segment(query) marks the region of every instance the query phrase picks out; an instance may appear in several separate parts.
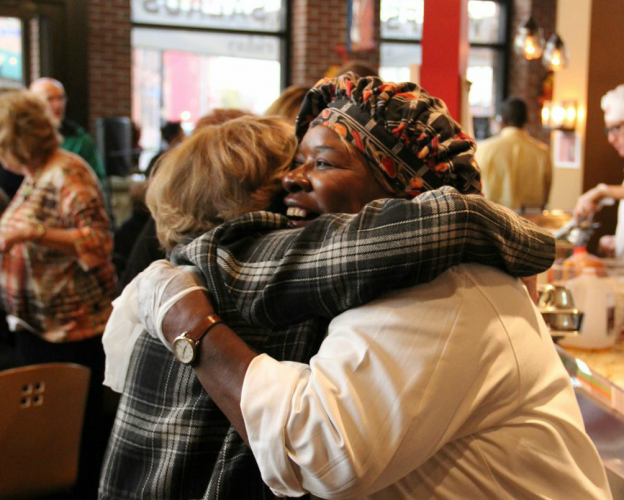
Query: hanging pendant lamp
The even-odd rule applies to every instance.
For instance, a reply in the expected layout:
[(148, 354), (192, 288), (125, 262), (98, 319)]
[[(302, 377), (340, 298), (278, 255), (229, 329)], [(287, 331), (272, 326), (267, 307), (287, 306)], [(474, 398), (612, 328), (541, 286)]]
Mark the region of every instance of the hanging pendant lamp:
[(557, 71), (566, 67), (569, 62), (569, 53), (563, 41), (558, 34), (555, 33), (551, 36), (546, 44), (542, 60), (543, 63), (546, 68), (551, 71)]
[(542, 55), (544, 48), (544, 39), (542, 30), (538, 26), (532, 16), (531, 16), (525, 24), (519, 28), (518, 32), (514, 40), (514, 49), (517, 54), (522, 55), (529, 60), (539, 59)]

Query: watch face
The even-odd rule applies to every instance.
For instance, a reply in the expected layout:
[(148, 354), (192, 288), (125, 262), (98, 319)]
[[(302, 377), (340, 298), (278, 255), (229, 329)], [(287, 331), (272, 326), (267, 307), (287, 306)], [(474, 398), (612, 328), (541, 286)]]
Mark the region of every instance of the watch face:
[(179, 337), (174, 340), (173, 346), (173, 351), (175, 356), (177, 360), (185, 364), (189, 364), (193, 361), (194, 357), (194, 348), (191, 340), (184, 337)]

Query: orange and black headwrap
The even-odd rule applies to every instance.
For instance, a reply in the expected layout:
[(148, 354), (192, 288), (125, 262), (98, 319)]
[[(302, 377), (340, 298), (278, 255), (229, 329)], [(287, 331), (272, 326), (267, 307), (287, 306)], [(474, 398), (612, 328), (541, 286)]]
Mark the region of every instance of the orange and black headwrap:
[(296, 127), (297, 134), (300, 140), (308, 129), (320, 125), (325, 126), (333, 130), (361, 151), (372, 166), (378, 180), (389, 189), (399, 195), (415, 196), (423, 192), (447, 185), (453, 186), (462, 193), (480, 193), (481, 187), (479, 170), (474, 159), (475, 143), (451, 117), (445, 104), (440, 100), (431, 96), (423, 89), (413, 83), (385, 83), (375, 77), (359, 78), (351, 72), (336, 78), (326, 78), (318, 82), (307, 94), (301, 108)]

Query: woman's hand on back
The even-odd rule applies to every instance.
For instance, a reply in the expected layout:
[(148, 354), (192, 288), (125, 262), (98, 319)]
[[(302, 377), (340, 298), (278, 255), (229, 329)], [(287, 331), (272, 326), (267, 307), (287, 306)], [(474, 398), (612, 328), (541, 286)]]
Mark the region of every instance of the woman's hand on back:
[(137, 286), (139, 298), (139, 314), (143, 324), (151, 335), (160, 339), (165, 345), (169, 346), (175, 337), (184, 331), (189, 330), (204, 317), (214, 311), (208, 299), (202, 277), (197, 268), (190, 266), (176, 266), (165, 260), (159, 260), (154, 262), (137, 277)]

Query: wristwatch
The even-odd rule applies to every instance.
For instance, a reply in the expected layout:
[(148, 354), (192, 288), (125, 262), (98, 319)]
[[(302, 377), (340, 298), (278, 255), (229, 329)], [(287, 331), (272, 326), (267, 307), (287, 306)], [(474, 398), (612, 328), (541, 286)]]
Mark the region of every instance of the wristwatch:
[(44, 225), (40, 222), (35, 222), (33, 223), (32, 224), (33, 228), (32, 239), (36, 241), (40, 240), (43, 237), (47, 230), (46, 226)]
[(183, 333), (174, 339), (172, 346), (173, 353), (176, 359), (183, 364), (190, 365), (196, 360), (198, 353), (198, 347), (202, 338), (215, 326), (222, 322), (221, 318), (214, 313), (207, 316), (198, 324), (190, 330)]

